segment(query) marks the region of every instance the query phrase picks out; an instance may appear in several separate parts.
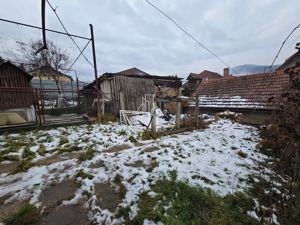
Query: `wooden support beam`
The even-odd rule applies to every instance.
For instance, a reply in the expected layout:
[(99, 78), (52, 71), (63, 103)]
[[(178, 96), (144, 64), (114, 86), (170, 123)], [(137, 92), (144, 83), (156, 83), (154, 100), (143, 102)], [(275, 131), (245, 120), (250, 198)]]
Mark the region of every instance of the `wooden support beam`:
[(122, 92), (120, 92), (120, 108), (121, 110), (125, 110), (125, 106), (124, 93)]
[(157, 87), (155, 85), (154, 87), (154, 94), (152, 96), (151, 101), (151, 105), (152, 119), (152, 123), (151, 125), (153, 134), (154, 133), (156, 133), (157, 129), (156, 131), (157, 127), (156, 129), (156, 102), (155, 100), (157, 91)]
[(198, 95), (195, 101), (195, 119), (196, 127), (198, 127), (199, 121), (199, 98)]
[[(176, 103), (176, 129), (179, 129), (180, 127), (180, 121), (181, 107), (181, 103), (182, 102), (178, 101)], [(178, 88), (177, 97), (177, 99), (180, 99), (182, 91), (182, 89), (180, 88)]]

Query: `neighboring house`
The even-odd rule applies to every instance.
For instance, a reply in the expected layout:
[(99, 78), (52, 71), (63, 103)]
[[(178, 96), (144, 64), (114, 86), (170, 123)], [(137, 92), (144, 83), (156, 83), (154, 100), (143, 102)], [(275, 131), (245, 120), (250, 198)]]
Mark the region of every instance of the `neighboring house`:
[(74, 97), (74, 95), (72, 91), (76, 86), (77, 85), (73, 84), (73, 79), (72, 77), (61, 72), (48, 65), (49, 66), (43, 66), (39, 68), (33, 70), (29, 73), (33, 76), (33, 78), (31, 82), (33, 87), (36, 88), (44, 90), (43, 93), (45, 98), (53, 98), (53, 99), (57, 98), (58, 94), (59, 94), (63, 93), (65, 97), (70, 98)]
[(276, 71), (290, 69), (288, 68), (299, 67), (300, 65), (300, 44), (299, 42), (296, 46), (297, 52), (285, 60), (285, 62), (276, 69)]
[(55, 69), (49, 65), (45, 66), (38, 68), (31, 71), (30, 72), (33, 77), (33, 80), (56, 80), (60, 82), (69, 82), (73, 81), (73, 78), (71, 76), (64, 74), (61, 72)]
[(30, 83), (32, 76), (20, 68), (9, 62), (10, 61), (4, 62), (3, 59), (0, 63), (0, 125), (8, 125), (24, 123), (31, 122), (35, 122), (35, 111), (33, 106), (34, 104), (34, 93)]
[(198, 74), (192, 73), (191, 72), (187, 78), (188, 81), (183, 85), (183, 94), (186, 96), (192, 96), (198, 85), (204, 80), (208, 80), (219, 79), (223, 77), (219, 74), (215, 72), (207, 71), (209, 70), (205, 70)]
[(137, 76), (151, 75), (135, 67), (133, 68), (132, 68), (122, 71), (118, 72), (118, 74), (125, 75), (139, 75)]
[[(177, 91), (182, 85), (181, 78), (174, 76), (156, 76), (145, 73), (141, 74), (129, 74), (128, 72), (124, 73), (106, 73), (98, 78), (101, 102), (102, 108), (102, 112), (118, 115), (120, 109), (137, 111), (142, 109), (144, 104), (149, 103), (147, 97), (155, 93), (161, 97), (171, 96), (172, 97), (176, 96)], [(82, 88), (81, 92), (86, 98), (86, 106), (95, 106), (96, 90), (95, 81)], [(139, 69), (133, 68), (136, 72)]]
[(244, 120), (254, 120), (247, 122), (260, 123), (265, 121), (270, 115), (272, 111), (277, 108), (279, 104), (277, 100), (286, 89), (288, 88), (290, 80), (289, 75), (282, 71), (277, 71), (277, 72), (257, 74), (235, 77), (229, 77), (221, 79), (209, 80), (202, 81), (192, 96), (199, 96), (200, 104), (200, 111), (208, 113), (228, 110), (236, 112), (242, 112), (249, 117)]

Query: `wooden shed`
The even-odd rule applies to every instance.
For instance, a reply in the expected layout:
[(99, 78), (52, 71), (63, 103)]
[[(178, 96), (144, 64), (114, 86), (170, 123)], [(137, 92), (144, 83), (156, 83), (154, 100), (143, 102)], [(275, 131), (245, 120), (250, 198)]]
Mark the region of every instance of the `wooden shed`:
[(0, 65), (0, 125), (15, 123), (6, 118), (10, 117), (14, 113), (18, 114), (22, 118), (18, 118), (17, 121), (27, 122), (35, 120), (35, 113), (33, 108), (34, 100), (34, 93), (30, 83), (32, 76), (20, 68), (11, 63), (10, 61), (4, 62)]
[[(142, 105), (147, 101), (146, 97), (152, 95), (155, 93), (164, 97), (168, 96), (172, 97), (176, 96), (177, 91), (182, 85), (181, 79), (176, 76), (160, 76), (144, 74), (140, 75), (132, 74), (133, 75), (128, 74), (124, 75), (119, 73), (105, 73), (98, 79), (101, 101), (102, 108), (103, 112), (112, 113), (118, 115), (120, 109), (137, 111), (141, 110)], [(95, 90), (95, 82), (93, 82), (83, 88), (82, 93), (87, 96), (89, 94), (91, 97), (91, 90)], [(92, 106), (92, 101), (87, 104)]]

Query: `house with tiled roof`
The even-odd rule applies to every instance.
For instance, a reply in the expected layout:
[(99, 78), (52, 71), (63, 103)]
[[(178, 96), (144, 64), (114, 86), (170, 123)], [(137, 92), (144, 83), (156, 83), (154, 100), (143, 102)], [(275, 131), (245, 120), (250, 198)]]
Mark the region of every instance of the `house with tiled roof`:
[(219, 79), (223, 77), (223, 76), (215, 72), (205, 70), (198, 74), (194, 73), (190, 73), (188, 77), (187, 76), (187, 81), (183, 86), (183, 92), (185, 96), (190, 96), (193, 94), (197, 87), (202, 81), (209, 80)]
[(270, 115), (272, 111), (278, 107), (278, 99), (289, 86), (290, 80), (289, 75), (282, 71), (277, 71), (275, 72), (265, 73), (234, 77), (225, 77), (221, 79), (207, 80), (202, 81), (193, 94), (194, 97), (198, 96), (200, 101), (199, 105), (202, 112), (215, 112), (228, 110), (236, 112), (242, 112), (249, 115), (256, 116), (258, 115), (263, 116), (263, 121)]
[(149, 75), (151, 75), (135, 67), (132, 68), (128, 69), (118, 72), (118, 74), (125, 75), (135, 75), (142, 76), (147, 75), (145, 76)]

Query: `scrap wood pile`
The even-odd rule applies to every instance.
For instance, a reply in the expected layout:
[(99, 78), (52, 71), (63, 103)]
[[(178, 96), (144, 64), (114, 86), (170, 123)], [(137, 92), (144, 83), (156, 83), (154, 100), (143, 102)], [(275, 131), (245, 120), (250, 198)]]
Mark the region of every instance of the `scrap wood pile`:
[[(150, 112), (134, 111), (124, 110), (120, 110), (120, 122), (125, 124), (128, 125), (140, 125), (146, 127), (151, 128), (152, 115)], [(162, 109), (157, 108), (156, 111), (156, 125), (158, 130), (165, 130), (172, 129), (175, 125), (175, 118), (173, 115), (164, 113), (160, 110)]]

